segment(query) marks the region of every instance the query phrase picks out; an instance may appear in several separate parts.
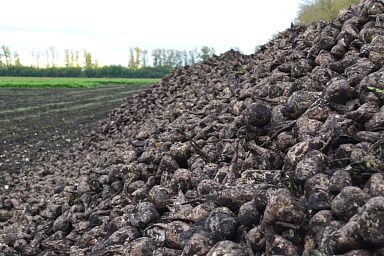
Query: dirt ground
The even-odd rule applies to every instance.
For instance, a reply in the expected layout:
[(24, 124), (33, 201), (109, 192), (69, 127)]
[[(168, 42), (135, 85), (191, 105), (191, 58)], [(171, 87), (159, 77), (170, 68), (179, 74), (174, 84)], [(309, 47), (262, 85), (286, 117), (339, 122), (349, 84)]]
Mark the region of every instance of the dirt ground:
[(4, 171), (18, 171), (23, 165), (32, 164), (45, 155), (49, 154), (53, 151), (66, 149), (78, 141), (92, 130), (96, 123), (106, 117), (111, 110), (123, 103), (126, 98), (131, 94), (139, 91), (148, 86), (106, 86), (95, 89), (71, 89), (63, 88), (59, 89), (55, 88), (45, 89), (16, 89), (0, 88), (0, 174)]

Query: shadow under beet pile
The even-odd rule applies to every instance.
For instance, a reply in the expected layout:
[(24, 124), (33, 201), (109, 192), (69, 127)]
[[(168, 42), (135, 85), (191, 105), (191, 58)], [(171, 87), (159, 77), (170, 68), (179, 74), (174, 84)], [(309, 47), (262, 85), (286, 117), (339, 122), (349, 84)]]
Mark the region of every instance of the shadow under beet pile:
[(15, 175), (9, 189), (2, 192), (0, 204), (0, 251), (15, 255), (260, 255), (264, 253), (286, 255), (384, 255), (384, 96), (380, 90), (384, 90), (384, 1), (368, 0), (341, 13), (332, 23), (316, 23), (307, 28), (295, 27), (282, 33), (254, 55), (245, 56), (233, 51), (186, 68), (178, 69), (150, 90), (130, 98), (126, 104), (112, 112), (107, 120), (86, 140), (66, 153), (55, 155), (31, 172)]

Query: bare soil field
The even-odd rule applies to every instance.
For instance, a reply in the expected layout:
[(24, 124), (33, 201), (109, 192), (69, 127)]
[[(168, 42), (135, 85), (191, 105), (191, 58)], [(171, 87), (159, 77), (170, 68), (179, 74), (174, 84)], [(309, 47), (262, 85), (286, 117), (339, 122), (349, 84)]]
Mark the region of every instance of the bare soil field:
[(38, 88), (34, 89), (16, 88), (4, 88), (0, 89), (0, 174), (5, 171), (18, 171), (23, 165), (32, 164), (41, 157), (43, 157), (53, 151), (66, 148), (77, 142), (81, 138), (91, 131), (98, 121), (106, 117), (111, 110), (123, 103), (128, 96), (147, 87), (142, 85), (120, 86), (108, 86), (92, 89), (48, 88), (44, 89)]

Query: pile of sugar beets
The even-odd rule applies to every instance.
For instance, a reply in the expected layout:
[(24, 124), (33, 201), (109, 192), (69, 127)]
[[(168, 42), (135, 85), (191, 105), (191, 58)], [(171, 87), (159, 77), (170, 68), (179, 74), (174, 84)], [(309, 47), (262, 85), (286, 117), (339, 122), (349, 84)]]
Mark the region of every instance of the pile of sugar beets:
[(15, 174), (5, 174), (0, 199), (0, 255), (131, 255), (136, 256), (209, 255), (213, 256), (284, 255), (384, 255), (384, 0), (367, 0), (344, 11), (331, 23), (315, 23), (306, 28), (295, 26), (283, 32), (253, 55), (248, 56), (232, 51), (186, 68), (179, 68), (152, 88), (130, 98), (119, 108), (114, 110), (84, 141), (67, 152), (53, 155), (43, 161), (38, 167)]

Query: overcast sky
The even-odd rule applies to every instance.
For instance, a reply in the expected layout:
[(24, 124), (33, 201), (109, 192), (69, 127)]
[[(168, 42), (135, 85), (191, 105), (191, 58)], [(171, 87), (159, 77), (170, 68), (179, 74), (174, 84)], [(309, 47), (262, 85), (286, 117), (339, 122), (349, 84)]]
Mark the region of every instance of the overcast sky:
[(127, 65), (129, 48), (137, 46), (149, 50), (156, 48), (189, 49), (206, 45), (215, 48), (217, 53), (221, 53), (238, 46), (243, 53), (252, 53), (255, 47), (268, 41), (272, 35), (289, 27), (291, 22), (295, 19), (300, 0), (122, 0), (94, 1), (82, 0), (6, 0), (1, 2), (0, 29), (0, 45), (4, 44), (19, 52), (23, 64), (30, 64), (33, 50), (43, 50), (53, 46), (57, 48), (62, 59), (66, 48), (79, 50), (86, 49), (90, 51), (100, 64), (118, 64)]

